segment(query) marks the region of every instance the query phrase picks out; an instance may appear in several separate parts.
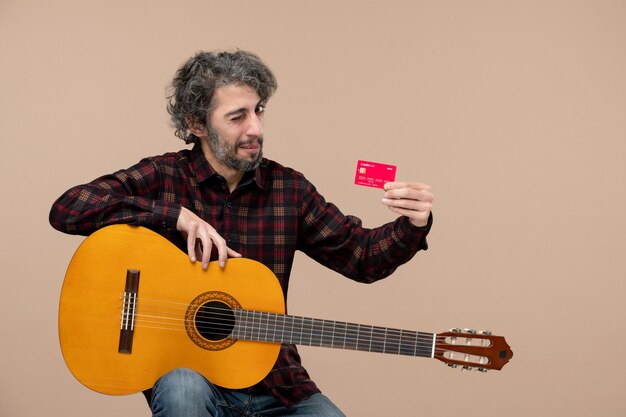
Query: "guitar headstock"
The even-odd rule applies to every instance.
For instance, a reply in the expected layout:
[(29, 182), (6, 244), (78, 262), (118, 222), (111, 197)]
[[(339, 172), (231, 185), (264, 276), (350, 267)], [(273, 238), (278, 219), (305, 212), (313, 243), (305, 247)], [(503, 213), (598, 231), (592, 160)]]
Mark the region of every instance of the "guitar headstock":
[(458, 329), (456, 328), (444, 333), (437, 334), (436, 338), (435, 347), (434, 358), (442, 361), (452, 368), (461, 367), (465, 370), (477, 370), (483, 372), (491, 369), (500, 370), (512, 358), (513, 354), (510, 347), (502, 336), (493, 336), (490, 331), (479, 331), (471, 329)]

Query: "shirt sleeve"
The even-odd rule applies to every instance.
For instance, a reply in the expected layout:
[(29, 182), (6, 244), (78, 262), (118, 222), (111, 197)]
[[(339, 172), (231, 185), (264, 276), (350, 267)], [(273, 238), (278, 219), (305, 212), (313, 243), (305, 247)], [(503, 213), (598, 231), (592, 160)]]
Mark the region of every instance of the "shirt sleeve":
[(112, 174), (101, 177), (89, 183), (76, 186), (68, 190), (54, 202), (49, 215), (50, 224), (56, 229), (66, 233), (87, 235), (102, 227), (112, 224), (124, 223), (137, 226), (156, 227), (175, 227), (180, 210), (180, 204), (170, 203), (158, 198), (160, 186), (160, 174), (157, 164), (147, 158), (128, 169), (118, 171)]
[(389, 276), (401, 265), (409, 261), (417, 252), (428, 248), (426, 237), (432, 225), (432, 215), (425, 227), (416, 227), (404, 216), (377, 228), (364, 228), (359, 217), (344, 215), (334, 204), (327, 202), (316, 190), (314, 186), (306, 181), (307, 189), (304, 194), (301, 215), (301, 250), (313, 259), (351, 279), (361, 282), (370, 283)]

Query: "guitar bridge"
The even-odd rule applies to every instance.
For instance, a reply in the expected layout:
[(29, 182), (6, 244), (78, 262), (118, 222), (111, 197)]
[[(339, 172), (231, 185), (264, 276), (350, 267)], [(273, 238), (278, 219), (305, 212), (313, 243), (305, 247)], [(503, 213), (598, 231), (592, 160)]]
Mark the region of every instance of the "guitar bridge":
[(120, 336), (119, 340), (118, 353), (131, 354), (133, 341), (135, 317), (136, 313), (137, 298), (140, 272), (139, 270), (129, 270), (127, 272), (125, 288), (121, 313)]

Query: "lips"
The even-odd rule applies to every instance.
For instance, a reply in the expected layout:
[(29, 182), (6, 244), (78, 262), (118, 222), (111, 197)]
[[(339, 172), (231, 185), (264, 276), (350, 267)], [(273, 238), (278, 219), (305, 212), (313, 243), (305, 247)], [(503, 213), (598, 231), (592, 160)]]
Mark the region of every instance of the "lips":
[(251, 144), (249, 145), (243, 145), (238, 148), (244, 149), (251, 150), (257, 150), (261, 147), (257, 144)]
[(260, 150), (262, 142), (262, 140), (254, 140), (256, 141), (252, 141), (241, 143), (237, 146), (240, 149), (244, 149), (250, 151), (256, 151)]

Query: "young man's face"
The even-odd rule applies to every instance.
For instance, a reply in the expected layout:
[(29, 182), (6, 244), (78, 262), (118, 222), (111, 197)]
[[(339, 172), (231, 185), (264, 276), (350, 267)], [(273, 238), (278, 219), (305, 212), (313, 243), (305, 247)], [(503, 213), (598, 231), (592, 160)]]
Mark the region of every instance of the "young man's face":
[(205, 140), (217, 160), (232, 169), (240, 171), (249, 171), (257, 168), (262, 158), (264, 104), (254, 89), (245, 85), (228, 85), (217, 89), (214, 96), (214, 105), (209, 120), (209, 128), (206, 136), (200, 139)]

